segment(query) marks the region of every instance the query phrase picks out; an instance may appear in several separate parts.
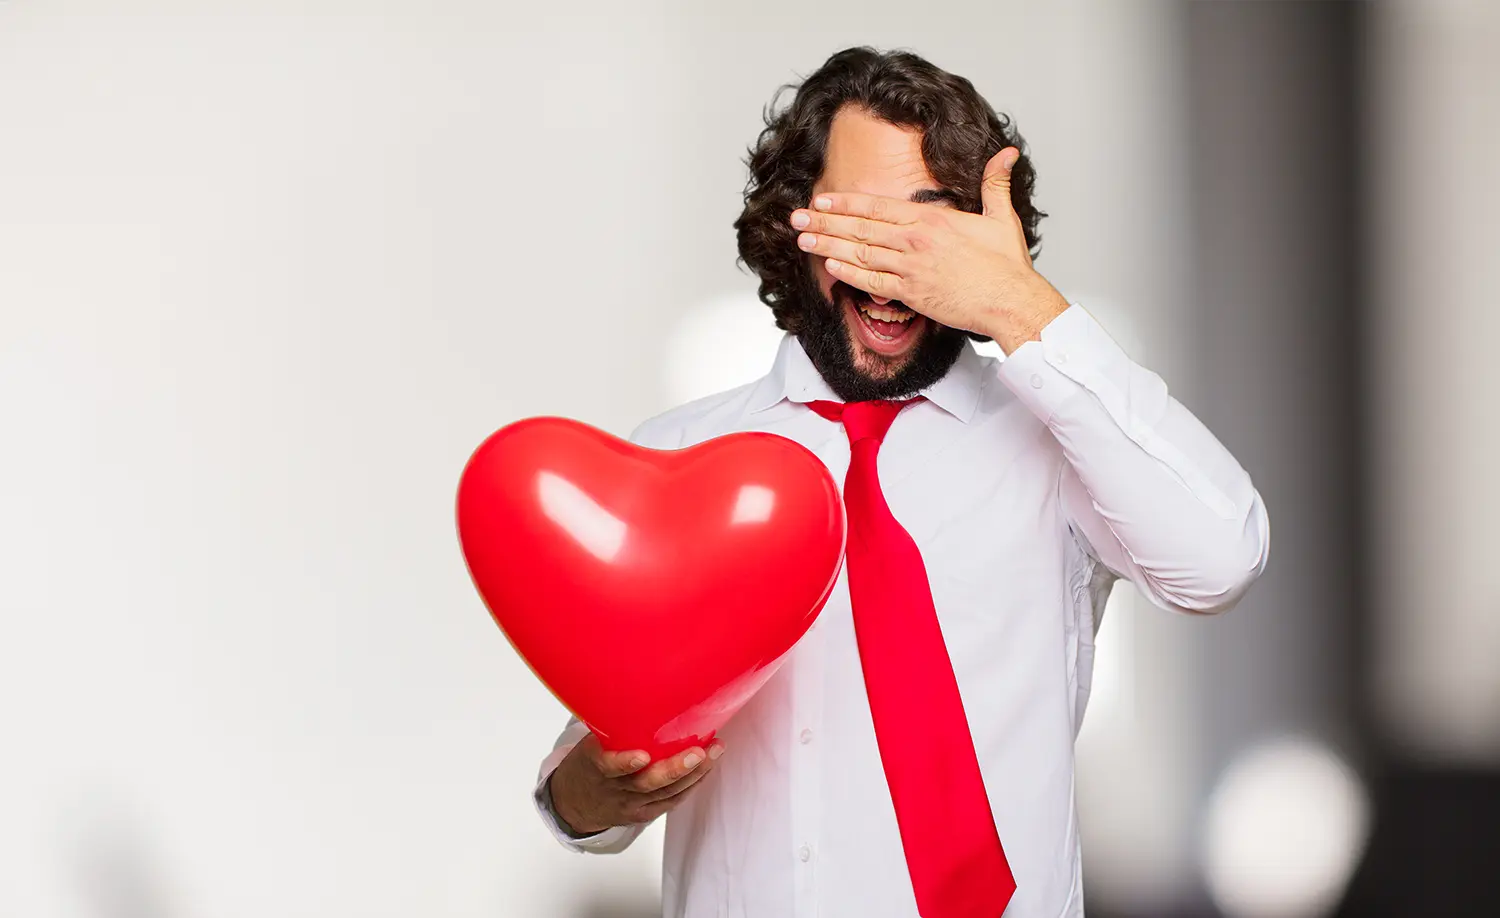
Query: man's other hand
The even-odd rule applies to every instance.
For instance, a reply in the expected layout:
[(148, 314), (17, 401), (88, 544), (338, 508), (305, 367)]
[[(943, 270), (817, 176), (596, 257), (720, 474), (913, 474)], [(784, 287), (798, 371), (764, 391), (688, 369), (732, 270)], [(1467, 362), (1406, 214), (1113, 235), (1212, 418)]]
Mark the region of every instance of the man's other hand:
[(646, 824), (681, 804), (687, 792), (711, 771), (724, 746), (716, 740), (706, 749), (695, 746), (669, 758), (648, 765), (648, 755), (643, 751), (610, 752), (602, 749), (596, 737), (591, 733), (568, 754), (548, 780), (554, 811), (572, 833), (583, 837), (617, 826)]

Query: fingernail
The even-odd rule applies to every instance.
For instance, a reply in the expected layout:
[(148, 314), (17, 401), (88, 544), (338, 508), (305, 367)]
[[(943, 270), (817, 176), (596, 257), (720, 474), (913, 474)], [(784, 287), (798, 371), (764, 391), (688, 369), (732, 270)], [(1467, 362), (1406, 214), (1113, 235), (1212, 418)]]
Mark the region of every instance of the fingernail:
[(686, 756), (683, 763), (686, 768), (691, 769), (697, 767), (701, 761), (700, 755), (693, 753)]
[(819, 209), (829, 209), (832, 205), (832, 200), (828, 197), (817, 197), (814, 202), (814, 206)]
[(816, 246), (817, 240), (816, 235), (808, 233), (801, 233), (798, 238), (799, 247), (805, 250), (811, 250)]
[(831, 273), (835, 273), (843, 267), (842, 263), (834, 259), (826, 259), (826, 268)]
[(632, 757), (628, 763), (628, 767), (634, 769), (638, 769), (644, 766), (647, 762), (647, 757), (639, 754)]
[(716, 746), (711, 747), (708, 753), (710, 760), (717, 760), (722, 755), (724, 750), (722, 746), (714, 745)]
[(810, 221), (809, 215), (801, 211), (793, 212), (791, 219), (791, 224), (794, 228), (801, 229), (809, 225)]

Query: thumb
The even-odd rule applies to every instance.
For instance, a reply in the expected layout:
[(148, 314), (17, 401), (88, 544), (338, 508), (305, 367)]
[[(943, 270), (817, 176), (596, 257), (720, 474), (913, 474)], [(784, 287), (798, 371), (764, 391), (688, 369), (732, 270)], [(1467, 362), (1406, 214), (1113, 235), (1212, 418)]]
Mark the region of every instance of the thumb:
[(1019, 150), (1015, 147), (1005, 147), (988, 161), (984, 171), (981, 188), (981, 196), (984, 216), (997, 217), (1013, 214), (1011, 202), (1011, 171), (1020, 156)]

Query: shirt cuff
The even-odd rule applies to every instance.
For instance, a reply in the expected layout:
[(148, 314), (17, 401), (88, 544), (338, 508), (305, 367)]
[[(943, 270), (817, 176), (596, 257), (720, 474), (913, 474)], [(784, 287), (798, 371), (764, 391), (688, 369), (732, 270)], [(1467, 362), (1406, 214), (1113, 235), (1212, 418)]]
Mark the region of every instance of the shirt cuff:
[(1039, 340), (1028, 341), (1009, 355), (1000, 365), (999, 374), (1003, 382), (1038, 418), (1047, 424), (1067, 401), (1085, 392), (1092, 392), (1099, 399), (1115, 422), (1130, 435), (1131, 420), (1128, 404), (1111, 394), (1121, 387), (1110, 380), (1128, 380), (1134, 363), (1082, 306), (1073, 304), (1042, 329)]

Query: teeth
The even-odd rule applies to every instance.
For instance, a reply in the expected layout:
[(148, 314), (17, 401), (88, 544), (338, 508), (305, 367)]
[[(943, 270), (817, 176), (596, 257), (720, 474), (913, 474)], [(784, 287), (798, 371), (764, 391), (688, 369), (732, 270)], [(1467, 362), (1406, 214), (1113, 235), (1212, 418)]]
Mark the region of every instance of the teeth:
[(913, 313), (903, 309), (899, 311), (882, 307), (870, 305), (860, 307), (865, 314), (876, 320), (888, 322), (906, 323), (913, 318)]

